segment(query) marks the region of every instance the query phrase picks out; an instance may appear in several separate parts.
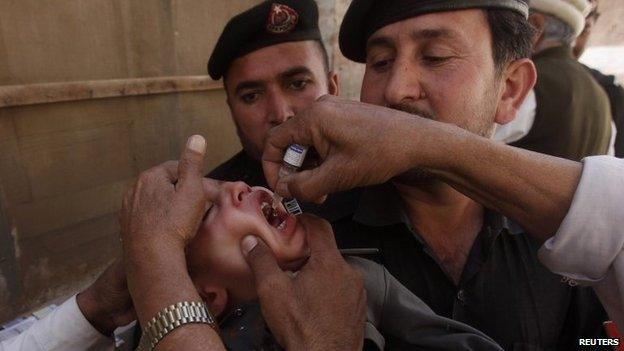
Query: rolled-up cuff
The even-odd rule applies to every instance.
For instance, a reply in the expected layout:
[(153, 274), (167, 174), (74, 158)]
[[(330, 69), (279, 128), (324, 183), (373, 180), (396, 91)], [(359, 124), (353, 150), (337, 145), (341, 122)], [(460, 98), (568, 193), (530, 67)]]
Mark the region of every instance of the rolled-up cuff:
[(606, 156), (590, 157), (583, 160), (584, 166), (581, 179), (573, 199), (571, 207), (555, 236), (548, 240), (540, 249), (538, 254), (541, 262), (553, 272), (570, 277), (580, 283), (592, 285), (602, 280), (609, 270), (614, 260), (624, 247), (624, 168), (624, 160)]

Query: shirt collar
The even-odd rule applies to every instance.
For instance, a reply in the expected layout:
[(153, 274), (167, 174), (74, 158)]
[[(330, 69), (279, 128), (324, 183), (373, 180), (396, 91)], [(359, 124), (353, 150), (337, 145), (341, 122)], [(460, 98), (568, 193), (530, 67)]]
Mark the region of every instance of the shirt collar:
[(377, 227), (398, 224), (410, 225), (409, 221), (403, 209), (402, 201), (395, 187), (390, 183), (383, 184), (369, 187), (364, 189), (361, 195), (359, 203), (357, 207), (353, 219), (357, 222), (369, 226)]
[[(354, 221), (367, 226), (378, 227), (403, 224), (413, 231), (408, 217), (404, 210), (403, 204), (399, 194), (394, 185), (389, 183), (373, 186), (364, 189), (353, 218)], [(504, 230), (513, 235), (523, 234), (525, 231), (515, 222), (490, 209), (486, 209), (484, 217), (484, 228), (489, 228), (491, 233), (496, 237)]]

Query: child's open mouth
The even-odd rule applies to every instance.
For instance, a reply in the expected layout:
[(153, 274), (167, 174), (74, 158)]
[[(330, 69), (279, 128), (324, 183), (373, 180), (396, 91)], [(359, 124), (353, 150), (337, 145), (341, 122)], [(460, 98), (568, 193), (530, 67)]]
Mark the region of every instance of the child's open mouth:
[(274, 198), (269, 192), (265, 191), (260, 191), (260, 194), (258, 194), (259, 205), (261, 213), (270, 225), (275, 228), (281, 231), (285, 229), (289, 215), (283, 207), (282, 203), (274, 203)]

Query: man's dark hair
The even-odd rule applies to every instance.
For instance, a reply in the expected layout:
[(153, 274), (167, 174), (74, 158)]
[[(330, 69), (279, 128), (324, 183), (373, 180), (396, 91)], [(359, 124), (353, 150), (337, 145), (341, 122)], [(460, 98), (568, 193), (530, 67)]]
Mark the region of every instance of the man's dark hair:
[(535, 33), (535, 28), (520, 14), (508, 10), (492, 9), (487, 11), (487, 19), (490, 27), (492, 38), (492, 46), (494, 63), (499, 71), (503, 69), (506, 64), (515, 60), (530, 57), (532, 52), (532, 40)]

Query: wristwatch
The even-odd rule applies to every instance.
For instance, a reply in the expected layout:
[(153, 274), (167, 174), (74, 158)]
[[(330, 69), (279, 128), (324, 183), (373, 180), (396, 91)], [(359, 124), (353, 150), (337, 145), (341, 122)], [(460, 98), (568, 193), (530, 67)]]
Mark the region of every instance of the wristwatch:
[(161, 340), (169, 333), (175, 329), (186, 324), (194, 323), (209, 324), (214, 330), (218, 329), (214, 319), (208, 310), (204, 302), (190, 302), (184, 301), (169, 306), (162, 310), (153, 318), (150, 321), (144, 329), (137, 351), (152, 351)]

